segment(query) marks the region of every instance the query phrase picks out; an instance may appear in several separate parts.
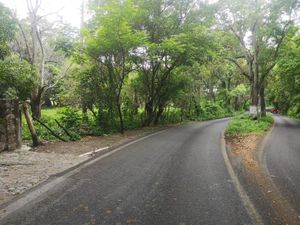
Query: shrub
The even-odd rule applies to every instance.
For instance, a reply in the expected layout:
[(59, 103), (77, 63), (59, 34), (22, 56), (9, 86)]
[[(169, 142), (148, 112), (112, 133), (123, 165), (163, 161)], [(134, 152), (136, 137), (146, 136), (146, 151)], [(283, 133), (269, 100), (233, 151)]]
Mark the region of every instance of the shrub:
[(296, 96), (295, 96), (293, 100), (291, 108), (288, 111), (288, 116), (298, 119), (300, 119), (300, 94)]
[[(46, 128), (36, 121), (33, 121), (34, 126), (37, 134), (40, 139), (48, 141), (57, 140)], [(40, 120), (44, 123), (59, 135), (63, 137), (64, 133), (58, 126), (52, 117), (44, 116)], [(24, 140), (31, 140), (31, 134), (28, 128), (28, 126), (24, 117), (22, 119), (22, 136)]]
[(70, 130), (79, 132), (80, 126), (81, 128), (82, 120), (82, 116), (79, 111), (79, 110), (75, 108), (68, 107), (66, 108), (60, 112), (60, 121), (61, 121), (63, 126), (68, 129)]

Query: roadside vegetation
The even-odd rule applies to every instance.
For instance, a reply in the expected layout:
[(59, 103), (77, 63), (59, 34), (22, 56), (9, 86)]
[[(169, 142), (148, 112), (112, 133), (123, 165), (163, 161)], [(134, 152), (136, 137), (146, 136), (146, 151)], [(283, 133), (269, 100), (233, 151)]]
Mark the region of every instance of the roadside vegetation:
[(246, 114), (242, 114), (233, 118), (229, 123), (226, 129), (226, 136), (236, 136), (254, 134), (262, 134), (267, 131), (273, 126), (274, 120), (272, 116), (270, 115), (265, 116), (267, 117), (260, 118), (256, 120), (253, 120), (250, 116)]
[[(299, 27), (297, 21), (299, 2), (290, 0), (254, 1), (243, 0), (205, 1), (183, 0), (166, 1), (150, 0), (98, 0), (82, 1), (84, 7), (81, 12), (82, 24), (79, 29), (58, 19), (54, 21), (43, 10), (43, 0), (28, 0), (28, 17), (20, 19), (9, 9), (0, 2), (0, 17), (3, 22), (0, 28), (0, 98), (19, 98), (25, 116), (22, 121), (24, 140), (33, 139), (33, 145), (40, 145), (42, 140), (77, 140), (86, 135), (105, 135), (137, 128), (188, 121), (199, 121), (232, 116), (238, 112), (248, 110), (249, 106), (260, 107), (264, 117), (267, 105), (273, 105), (284, 113), (300, 119), (299, 46)], [(265, 129), (269, 126), (270, 118), (266, 117), (255, 121), (248, 118), (235, 118), (230, 125), (229, 132), (257, 132)]]
[[(55, 120), (56, 120), (74, 136), (73, 140), (79, 140), (81, 136), (100, 136), (112, 134), (118, 132), (118, 126), (106, 130), (102, 127), (98, 125), (98, 122), (91, 112), (84, 115), (80, 109), (75, 107), (60, 107), (54, 108), (42, 109), (42, 115), (41, 122), (45, 123), (65, 140), (71, 139), (65, 133), (63, 129), (59, 127)], [(159, 125), (164, 125), (182, 123), (188, 121), (202, 121), (233, 116), (233, 115), (240, 112), (233, 112), (228, 110), (224, 110), (218, 106), (210, 106), (206, 108), (204, 106), (202, 115), (188, 119), (182, 116), (180, 109), (173, 108), (171, 107), (166, 109), (161, 118)], [(136, 118), (125, 118), (125, 130), (129, 130), (141, 128), (143, 127), (143, 115), (142, 110)], [(53, 141), (57, 139), (43, 126), (38, 121), (33, 121), (37, 134), (42, 140)], [(31, 134), (29, 130), (24, 117), (22, 118), (22, 135), (24, 140), (31, 141)]]

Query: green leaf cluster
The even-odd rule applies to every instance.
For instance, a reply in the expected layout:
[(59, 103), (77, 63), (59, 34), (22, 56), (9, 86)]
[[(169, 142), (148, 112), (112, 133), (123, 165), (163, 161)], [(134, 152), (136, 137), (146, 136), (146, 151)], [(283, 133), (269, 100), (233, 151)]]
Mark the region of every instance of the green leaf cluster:
[(18, 98), (21, 100), (25, 100), (29, 98), (32, 90), (35, 86), (37, 81), (37, 77), (35, 68), (26, 61), (19, 58), (18, 56), (13, 55), (8, 57), (7, 56), (4, 60), (0, 60), (0, 98)]
[(11, 11), (7, 8), (1, 3), (0, 4), (0, 50), (0, 59), (2, 59), (9, 54), (10, 50), (8, 43), (11, 39), (12, 40), (16, 31), (16, 22), (12, 15)]

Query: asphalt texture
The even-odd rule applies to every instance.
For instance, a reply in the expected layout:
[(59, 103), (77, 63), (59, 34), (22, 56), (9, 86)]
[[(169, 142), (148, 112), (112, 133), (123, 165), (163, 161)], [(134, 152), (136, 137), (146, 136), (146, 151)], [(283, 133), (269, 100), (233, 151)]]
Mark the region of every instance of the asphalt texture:
[[(86, 167), (66, 179), (54, 188), (49, 191), (40, 198), (33, 201), (1, 220), (0, 224), (30, 224), (35, 225), (52, 224), (67, 225), (88, 224), (111, 225), (135, 224), (154, 225), (202, 225), (227, 224), (232, 225), (251, 224), (251, 220), (238, 193), (228, 173), (221, 151), (221, 135), (229, 120), (227, 119), (198, 123), (192, 123), (168, 130), (135, 143), (121, 150)], [(299, 129), (295, 128), (299, 139)], [(299, 142), (295, 143), (295, 152)], [(299, 168), (299, 164), (294, 167)]]
[(283, 194), (285, 198), (287, 198), (294, 207), (299, 214), (300, 219), (300, 122), (295, 120), (290, 119), (286, 117), (277, 115), (278, 116), (274, 116), (275, 124), (272, 132), (266, 144), (264, 149), (265, 159), (265, 163), (268, 170), (271, 176), (273, 181)]

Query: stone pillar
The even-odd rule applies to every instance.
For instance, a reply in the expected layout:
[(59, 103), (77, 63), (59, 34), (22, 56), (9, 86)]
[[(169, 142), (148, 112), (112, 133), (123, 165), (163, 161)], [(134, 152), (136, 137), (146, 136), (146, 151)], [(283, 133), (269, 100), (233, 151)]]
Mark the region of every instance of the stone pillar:
[(22, 142), (21, 137), (21, 119), (19, 107), (19, 101), (17, 100), (10, 100), (0, 99), (0, 152), (6, 150), (11, 151), (21, 147)]

